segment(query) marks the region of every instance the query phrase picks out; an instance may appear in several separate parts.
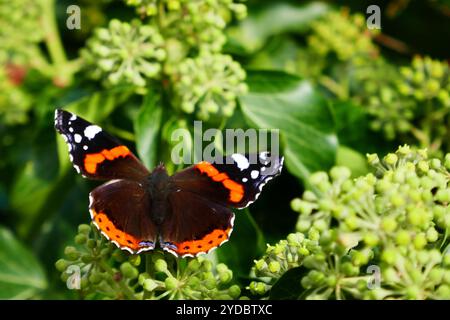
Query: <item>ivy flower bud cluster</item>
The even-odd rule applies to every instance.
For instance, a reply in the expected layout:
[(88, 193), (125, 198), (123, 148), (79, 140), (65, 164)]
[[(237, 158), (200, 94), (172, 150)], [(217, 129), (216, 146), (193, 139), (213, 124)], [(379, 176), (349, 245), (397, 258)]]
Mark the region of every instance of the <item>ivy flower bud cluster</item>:
[(31, 2), (23, 0), (17, 0), (13, 1), (2, 1), (0, 4), (0, 64), (9, 61), (15, 63), (26, 63), (32, 56), (35, 51), (33, 47), (42, 40), (44, 35), (40, 20), (42, 16), (43, 4), (40, 0)]
[(167, 0), (163, 1), (147, 0), (125, 0), (126, 4), (135, 7), (143, 22), (134, 21), (130, 23), (112, 20), (108, 28), (99, 28), (88, 43), (87, 49), (83, 52), (88, 72), (93, 78), (101, 80), (109, 87), (123, 84), (135, 86), (138, 93), (146, 93), (146, 87), (158, 85), (168, 92), (175, 109), (191, 114), (195, 113), (199, 119), (208, 120), (213, 115), (229, 117), (233, 113), (236, 103), (236, 96), (246, 93), (245, 73), (242, 67), (229, 56), (221, 53), (225, 40), (225, 28), (234, 16), (238, 19), (246, 17), (246, 6), (231, 0)]
[(399, 82), (398, 87), (401, 94), (405, 96), (411, 96), (419, 102), (434, 100), (445, 108), (450, 108), (450, 70), (447, 63), (434, 60), (429, 57), (414, 56), (411, 66), (404, 67), (400, 68), (400, 72), (404, 81)]
[(129, 84), (139, 87), (145, 87), (148, 79), (155, 79), (159, 77), (161, 69), (161, 62), (166, 58), (166, 53), (163, 47), (164, 42), (162, 37), (154, 27), (146, 25), (142, 25), (138, 20), (133, 20), (131, 24), (114, 19), (110, 21), (108, 28), (101, 28), (96, 30), (95, 36), (88, 41), (87, 48), (81, 53), (88, 67), (89, 66), (92, 77), (103, 80), (106, 85), (113, 86), (121, 84), (125, 85)]
[(434, 60), (429, 57), (421, 57), (417, 56), (412, 59), (411, 65), (398, 68), (389, 67), (385, 62), (378, 70), (385, 70), (383, 77), (381, 72), (374, 72), (375, 77), (369, 77), (365, 82), (365, 88), (370, 87), (375, 89), (370, 92), (366, 91), (366, 99), (361, 100), (361, 104), (366, 106), (369, 114), (373, 116), (372, 128), (376, 130), (382, 130), (388, 139), (393, 139), (399, 134), (406, 136), (408, 140), (415, 139), (420, 147), (429, 147), (432, 154), (436, 154), (441, 145), (444, 152), (449, 151), (450, 145), (445, 138), (449, 130), (447, 123), (450, 109), (450, 93), (449, 68), (447, 63)]
[(245, 79), (245, 73), (241, 66), (230, 57), (232, 56), (217, 54), (204, 53), (195, 58), (188, 58), (181, 62), (177, 68), (175, 75), (178, 80), (173, 80), (175, 92), (178, 92), (178, 100), (174, 103), (180, 106), (183, 111), (187, 113), (192, 113), (198, 107), (197, 116), (203, 120), (208, 120), (210, 114), (218, 114), (222, 116), (228, 117), (232, 115), (236, 104), (236, 97), (247, 92), (247, 85), (243, 82)]
[(140, 294), (145, 298), (150, 299), (191, 299), (195, 300), (214, 299), (226, 300), (237, 299), (241, 293), (239, 286), (232, 284), (233, 273), (225, 264), (221, 263), (215, 265), (209, 260), (203, 257), (194, 258), (189, 260), (181, 259), (177, 260), (171, 256), (168, 258), (160, 253), (151, 253), (151, 262), (148, 262), (148, 271), (140, 274), (137, 282), (144, 288)]
[(251, 276), (260, 279), (259, 281), (252, 281), (248, 288), (252, 294), (259, 295), (263, 295), (267, 293), (281, 276), (288, 270), (302, 265), (305, 258), (311, 254), (320, 251), (320, 248), (317, 241), (306, 238), (304, 234), (297, 232), (288, 235), (287, 239), (281, 241), (274, 245), (268, 245), (264, 256), (260, 259), (254, 261), (254, 265), (251, 271)]
[(340, 12), (332, 11), (311, 25), (312, 33), (307, 39), (310, 50), (314, 52), (318, 55), (324, 57), (328, 55), (335, 55), (339, 61), (344, 61), (353, 60), (356, 62), (363, 61), (368, 56), (374, 56), (378, 54), (378, 50), (371, 40), (371, 31), (367, 29), (364, 16), (359, 14), (349, 15), (348, 12)]
[(66, 246), (64, 253), (65, 257), (58, 260), (55, 264), (57, 270), (61, 272), (61, 279), (67, 284), (69, 289), (75, 289), (79, 290), (80, 296), (85, 299), (136, 299), (134, 281), (135, 283), (138, 275), (137, 266), (141, 264), (140, 257), (128, 256), (111, 244), (91, 225), (82, 224), (78, 228), (78, 234), (74, 237), (75, 246)]
[(233, 274), (224, 263), (219, 263), (215, 265), (209, 260), (203, 257), (187, 259), (178, 259), (170, 254), (164, 254), (156, 251), (138, 255), (132, 255), (117, 248), (102, 236), (93, 225), (79, 225), (78, 233), (74, 238), (75, 245), (66, 247), (64, 252), (65, 257), (55, 263), (57, 270), (61, 272), (61, 279), (67, 284), (69, 289), (79, 289), (80, 296), (85, 299), (237, 299), (241, 293), (240, 288), (233, 284)]
[[(446, 235), (450, 230), (450, 215), (448, 209), (450, 198), (450, 154), (446, 155), (444, 161), (434, 158), (429, 159), (426, 150), (413, 150), (406, 145), (380, 159), (376, 154), (368, 155), (368, 162), (375, 168), (375, 172), (355, 179), (350, 179), (350, 171), (344, 167), (335, 167), (329, 173), (319, 172), (312, 175), (309, 179), (312, 191), (306, 191), (301, 198), (294, 199), (291, 204), (292, 208), (299, 213), (297, 229), (305, 238), (319, 243), (318, 249), (302, 259), (300, 265), (308, 270), (299, 283), (299, 297), (309, 299), (345, 298), (362, 299), (450, 299), (450, 260), (449, 243)], [(265, 293), (261, 288), (252, 292)], [(268, 259), (268, 253), (262, 260)]]

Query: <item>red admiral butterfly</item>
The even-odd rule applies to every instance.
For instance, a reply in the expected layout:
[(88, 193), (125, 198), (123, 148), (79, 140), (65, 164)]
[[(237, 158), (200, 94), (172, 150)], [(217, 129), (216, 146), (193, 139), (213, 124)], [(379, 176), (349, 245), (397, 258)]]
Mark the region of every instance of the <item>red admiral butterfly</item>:
[[(169, 176), (162, 163), (150, 173), (133, 153), (124, 145), (99, 127), (73, 114), (63, 110), (55, 110), (55, 127), (67, 142), (71, 161), (76, 170), (87, 178), (109, 181), (90, 192), (90, 203), (89, 208), (93, 222), (106, 238), (122, 249), (134, 254), (153, 249), (158, 240), (161, 248), (177, 256), (195, 256), (201, 253), (206, 253), (227, 241), (233, 229), (234, 215), (230, 207), (243, 208), (256, 200), (265, 184), (282, 171), (283, 157), (271, 156), (269, 151), (250, 156), (235, 154), (223, 158), (222, 164), (214, 164), (204, 161)], [(249, 161), (252, 157), (259, 159), (254, 164)]]

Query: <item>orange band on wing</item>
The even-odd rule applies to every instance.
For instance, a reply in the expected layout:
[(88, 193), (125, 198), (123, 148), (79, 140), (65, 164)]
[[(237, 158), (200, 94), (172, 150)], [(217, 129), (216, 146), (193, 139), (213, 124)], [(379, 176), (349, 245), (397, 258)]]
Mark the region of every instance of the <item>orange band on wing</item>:
[(137, 250), (141, 247), (139, 246), (140, 240), (116, 228), (114, 224), (108, 217), (105, 213), (100, 212), (98, 213), (91, 209), (93, 215), (93, 219), (98, 228), (102, 231), (108, 236), (110, 241), (116, 241), (120, 247), (125, 247), (129, 248), (133, 250)]
[(230, 233), (232, 229), (231, 227), (225, 230), (216, 229), (199, 240), (186, 241), (179, 243), (173, 243), (178, 249), (174, 251), (179, 255), (186, 255), (190, 254), (194, 256), (199, 253), (205, 253), (209, 252), (213, 248), (220, 246), (224, 242), (228, 240)]
[(84, 161), (84, 168), (88, 173), (95, 174), (97, 170), (97, 165), (101, 163), (106, 160), (110, 161), (116, 159), (120, 157), (125, 157), (131, 154), (130, 150), (125, 146), (118, 146), (109, 150), (105, 149), (99, 153), (91, 154), (86, 154)]
[(226, 188), (230, 191), (229, 198), (231, 202), (237, 203), (243, 199), (244, 193), (244, 189), (242, 185), (230, 179), (227, 174), (221, 173), (211, 164), (207, 162), (203, 161), (196, 165), (196, 168), (202, 173), (206, 173), (208, 177), (217, 182), (221, 182), (225, 188)]

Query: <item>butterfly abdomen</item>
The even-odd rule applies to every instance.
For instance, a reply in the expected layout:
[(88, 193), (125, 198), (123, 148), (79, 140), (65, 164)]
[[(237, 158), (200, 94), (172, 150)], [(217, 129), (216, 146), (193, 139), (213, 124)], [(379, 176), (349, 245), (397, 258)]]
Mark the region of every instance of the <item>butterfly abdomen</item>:
[(167, 204), (168, 184), (169, 176), (166, 170), (162, 164), (154, 169), (149, 177), (147, 182), (149, 193), (151, 200), (151, 218), (156, 225), (161, 225), (166, 217), (167, 208)]

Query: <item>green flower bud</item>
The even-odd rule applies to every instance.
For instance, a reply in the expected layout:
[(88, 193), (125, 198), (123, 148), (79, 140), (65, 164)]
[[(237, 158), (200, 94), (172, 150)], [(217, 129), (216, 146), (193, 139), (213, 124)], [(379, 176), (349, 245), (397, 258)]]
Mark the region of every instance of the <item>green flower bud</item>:
[(395, 283), (400, 280), (396, 270), (393, 268), (389, 268), (391, 267), (387, 268), (383, 271), (383, 280), (387, 282), (388, 283)]
[(99, 284), (103, 279), (102, 275), (97, 272), (96, 272), (89, 274), (89, 282), (95, 285)]
[(280, 263), (276, 261), (273, 261), (269, 263), (268, 267), (270, 272), (274, 273), (278, 273), (280, 271), (281, 267)]
[(381, 227), (384, 231), (389, 232), (390, 232), (394, 231), (397, 227), (397, 223), (394, 218), (388, 217), (386, 217), (381, 220)]
[(125, 278), (133, 279), (137, 278), (139, 273), (137, 269), (130, 263), (129, 262), (125, 262), (121, 264), (120, 269), (120, 270), (122, 274)]
[(249, 290), (254, 294), (261, 295), (265, 294), (267, 291), (266, 286), (264, 283), (260, 282), (252, 281), (249, 286)]
[(163, 272), (163, 273), (168, 271), (167, 264), (165, 260), (161, 259), (157, 259), (154, 263), (155, 271), (159, 272)]
[(97, 246), (97, 242), (93, 239), (88, 239), (87, 243), (87, 247), (91, 249), (95, 248)]
[(83, 254), (81, 257), (81, 261), (86, 264), (88, 264), (94, 261), (94, 257), (89, 254)]
[(437, 294), (435, 295), (441, 298), (446, 300), (450, 299), (450, 286), (446, 285), (443, 285), (439, 286), (435, 293)]
[(443, 257), (443, 265), (446, 267), (450, 267), (450, 252), (447, 252)]
[(307, 220), (298, 220), (297, 224), (296, 225), (296, 229), (301, 232), (305, 232), (309, 230), (311, 226), (311, 222)]
[(230, 296), (234, 299), (236, 299), (240, 296), (241, 292), (240, 287), (236, 285), (232, 285), (227, 291)]
[(56, 269), (60, 272), (64, 272), (67, 268), (69, 265), (68, 261), (63, 259), (59, 259), (55, 264)]
[(232, 279), (232, 272), (230, 271), (226, 272), (219, 273), (219, 278), (220, 282), (224, 284), (225, 283), (227, 283), (231, 281)]
[[(212, 269), (212, 265), (211, 261), (207, 260), (203, 260), (205, 261), (202, 261), (201, 266), (202, 270), (207, 271), (211, 271)], [(226, 265), (222, 264), (218, 264), (217, 266), (217, 270), (222, 269), (224, 265), (226, 269), (227, 268)]]
[(444, 271), (443, 274), (442, 281), (447, 284), (450, 285), (450, 271), (448, 270)]
[[(144, 290), (151, 292), (152, 291), (159, 287), (159, 286), (154, 280), (149, 278), (150, 279), (145, 279), (143, 282), (143, 286)], [(167, 288), (167, 285), (166, 286)]]
[(82, 224), (78, 226), (78, 233), (81, 234), (88, 235), (90, 233), (91, 227), (89, 225), (85, 224)]
[[(193, 259), (188, 262), (187, 269), (191, 271), (197, 271), (200, 267), (200, 261), (199, 263), (198, 259)], [(167, 269), (167, 265), (166, 263), (166, 267)]]
[(176, 289), (179, 285), (179, 281), (175, 278), (171, 276), (170, 276), (165, 279), (165, 285), (167, 290), (172, 290)]
[(441, 283), (442, 280), (444, 275), (444, 271), (442, 269), (438, 268), (434, 268), (430, 271), (429, 275), (429, 279), (435, 283)]
[(399, 230), (396, 236), (396, 240), (397, 244), (402, 246), (406, 246), (410, 243), (411, 239), (411, 237), (408, 231), (404, 230)]
[(385, 156), (384, 161), (387, 165), (392, 166), (393, 166), (397, 163), (398, 159), (397, 155), (392, 153), (389, 153), (389, 154)]
[(69, 246), (67, 246), (64, 251), (64, 253), (66, 256), (68, 260), (73, 261), (77, 260), (79, 258), (80, 254), (75, 247)]
[(426, 237), (425, 234), (421, 233), (420, 233), (416, 235), (416, 236), (413, 240), (414, 247), (417, 249), (422, 249), (427, 243)]
[(139, 285), (143, 285), (145, 280), (149, 278), (150, 277), (148, 273), (146, 272), (139, 274), (138, 279), (138, 283)]
[(345, 262), (341, 264), (340, 270), (347, 276), (356, 276), (359, 272), (359, 268), (353, 265), (349, 262)]
[(363, 239), (367, 246), (372, 247), (376, 246), (377, 245), (379, 241), (379, 237), (374, 233), (373, 232), (369, 232), (364, 235)]
[(421, 290), (419, 287), (415, 286), (410, 286), (406, 288), (405, 292), (406, 296), (407, 299), (416, 300), (421, 298), (422, 294)]
[(130, 255), (129, 259), (128, 260), (132, 265), (137, 267), (138, 266), (140, 265), (141, 261), (141, 257), (138, 255)]
[(426, 237), (428, 242), (434, 242), (438, 240), (439, 236), (439, 235), (435, 228), (432, 227), (428, 229), (426, 233)]
[(381, 259), (385, 262), (390, 265), (393, 265), (397, 259), (397, 253), (395, 250), (391, 249), (386, 249), (382, 252), (381, 257)]

